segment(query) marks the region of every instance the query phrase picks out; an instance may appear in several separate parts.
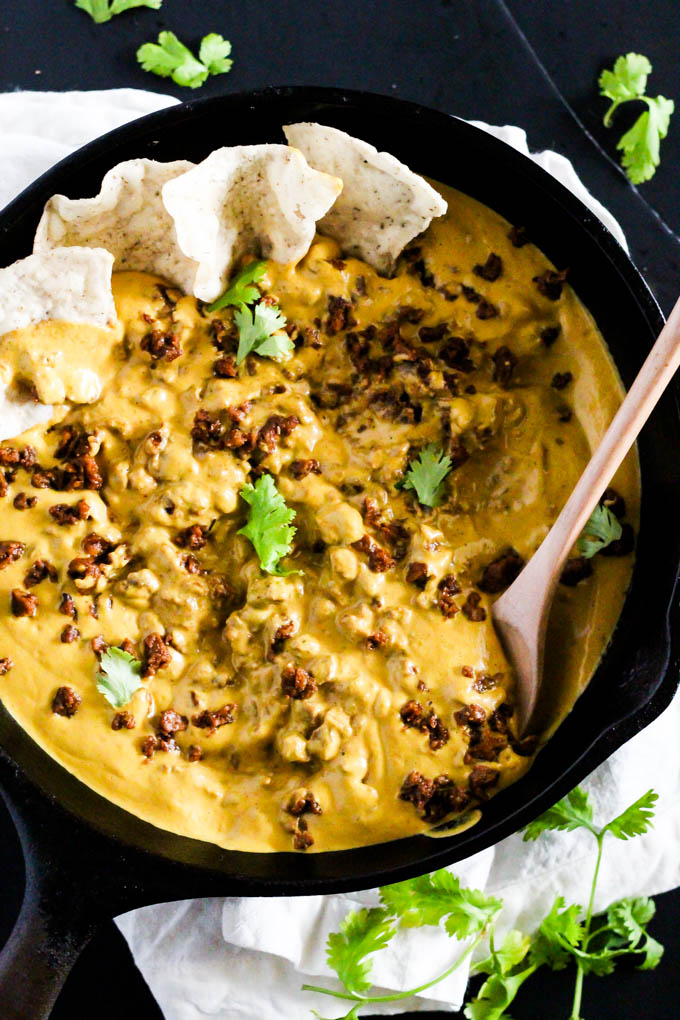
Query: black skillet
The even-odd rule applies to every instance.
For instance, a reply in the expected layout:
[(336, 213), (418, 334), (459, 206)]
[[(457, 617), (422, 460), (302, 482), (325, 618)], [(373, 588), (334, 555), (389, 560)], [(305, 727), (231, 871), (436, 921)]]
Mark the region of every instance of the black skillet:
[[(71, 965), (99, 923), (137, 906), (189, 897), (240, 895), (298, 895), (344, 891), (396, 881), (449, 864), (489, 846), (521, 827), (570, 789), (667, 707), (678, 684), (678, 644), (671, 631), (679, 610), (674, 595), (680, 560), (680, 535), (676, 519), (680, 481), (678, 409), (674, 392), (666, 393), (639, 440), (643, 488), (642, 517), (633, 582), (617, 630), (591, 684), (527, 776), (488, 803), (479, 824), (461, 835), (435, 840), (420, 836), (361, 849), (313, 855), (235, 853), (156, 829), (98, 796), (49, 758), (0, 707), (0, 782), (21, 837), (26, 866), (26, 893), (18, 923), (0, 958), (0, 999), (5, 1020), (46, 1018)], [(304, 87), (273, 89), (188, 103), (135, 121), (88, 145), (44, 175), (0, 214), (0, 266), (29, 254), (43, 203), (57, 191), (77, 198), (97, 193), (103, 174), (115, 163), (134, 157), (201, 160), (218, 146), (283, 140), (281, 124), (311, 119), (342, 128), (396, 155), (415, 170), (471, 194), (526, 230), (531, 238), (558, 267), (570, 266), (570, 281), (595, 318), (610, 347), (625, 383), (629, 385), (663, 323), (658, 305), (628, 257), (595, 216), (555, 180), (522, 155), (478, 129), (442, 113), (396, 99), (356, 92)]]

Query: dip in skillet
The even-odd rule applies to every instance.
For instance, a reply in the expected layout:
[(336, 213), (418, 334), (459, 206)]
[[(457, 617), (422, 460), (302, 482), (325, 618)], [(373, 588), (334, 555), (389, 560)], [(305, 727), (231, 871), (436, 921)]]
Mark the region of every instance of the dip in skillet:
[[(619, 539), (588, 560), (574, 553), (555, 601), (547, 647), (544, 733), (518, 740), (513, 715), (513, 678), (492, 626), (489, 606), (541, 543), (621, 400), (621, 384), (597, 328), (568, 285), (520, 231), (474, 200), (437, 184), (449, 209), (403, 252), (390, 279), (320, 235), (297, 264), (243, 260), (217, 311), (149, 273), (116, 272), (112, 278), (118, 322), (112, 329), (43, 322), (14, 331), (0, 345), (6, 378), (56, 386), (61, 402), (82, 384), (83, 365), (93, 370), (101, 393), (0, 447), (0, 695), (5, 706), (38, 742), (77, 777), (120, 806), (163, 828), (239, 850), (332, 850), (386, 841), (461, 819), (528, 769), (541, 737), (553, 730), (588, 681), (615, 626), (629, 581), (639, 493), (636, 460), (629, 457), (603, 501), (623, 525)], [(79, 357), (54, 358), (75, 343)]]

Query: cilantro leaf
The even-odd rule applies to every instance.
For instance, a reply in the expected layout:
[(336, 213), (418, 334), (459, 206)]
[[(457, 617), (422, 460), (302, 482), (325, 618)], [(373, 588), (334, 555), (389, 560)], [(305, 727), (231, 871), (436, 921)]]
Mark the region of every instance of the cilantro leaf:
[(578, 540), (578, 550), (581, 556), (589, 559), (613, 542), (619, 539), (622, 533), (622, 526), (614, 514), (606, 506), (598, 505), (593, 511)]
[(653, 176), (660, 160), (660, 142), (667, 134), (671, 115), (674, 111), (674, 102), (662, 96), (650, 97), (645, 95), (648, 76), (652, 70), (651, 64), (645, 56), (631, 52), (617, 59), (612, 70), (603, 70), (598, 82), (601, 95), (612, 101), (604, 117), (604, 126), (610, 126), (614, 112), (623, 103), (635, 100), (646, 103), (648, 108), (638, 118), (630, 129), (622, 136), (617, 145), (617, 149), (622, 152), (622, 165), (632, 183), (636, 185), (643, 183)]
[[(605, 70), (601, 73), (598, 84), (602, 96), (611, 99), (614, 103), (623, 102), (642, 97), (646, 90), (648, 76), (652, 70), (652, 65), (646, 56), (631, 52), (617, 58), (612, 70)], [(605, 123), (608, 127), (611, 110), (605, 119)]]
[(667, 135), (671, 116), (674, 111), (674, 102), (660, 95), (654, 98), (645, 97), (648, 108), (618, 142), (617, 149), (623, 153), (621, 162), (631, 182), (636, 185), (643, 183), (653, 176), (660, 162), (660, 143)]
[(421, 450), (417, 458), (410, 462), (402, 483), (402, 488), (415, 490), (419, 502), (423, 505), (431, 507), (437, 506), (441, 497), (440, 486), (452, 467), (452, 460), (435, 444), (430, 444)]
[(368, 955), (384, 948), (395, 934), (394, 923), (387, 910), (380, 908), (364, 909), (357, 911), (350, 911), (340, 925), (340, 932), (330, 934), (327, 943), (327, 961), (349, 992), (363, 992), (370, 987), (369, 976), (373, 962), (366, 959)]
[(465, 1006), (464, 1015), (470, 1020), (509, 1020), (509, 1016), (505, 1011), (514, 999), (521, 985), (537, 968), (533, 964), (518, 972), (517, 967), (525, 960), (530, 948), (531, 938), (515, 930), (510, 930), (506, 936), (500, 948), (496, 950), (491, 939), (491, 955), (473, 966), (474, 973), (485, 973), (490, 976), (482, 985), (476, 997)]
[(523, 834), (523, 841), (535, 840), (542, 832), (555, 830), (570, 831), (583, 827), (595, 833), (592, 823), (592, 807), (587, 793), (578, 786), (565, 797), (525, 827)]
[(95, 23), (101, 24), (109, 21), (113, 17), (133, 8), (145, 7), (156, 10), (160, 9), (163, 0), (75, 0), (75, 6), (89, 14)]
[(207, 307), (207, 312), (215, 312), (227, 306), (242, 306), (251, 304), (260, 299), (260, 291), (254, 284), (260, 281), (266, 272), (267, 261), (253, 261), (243, 268), (231, 279), (228, 287), (223, 294)]
[(491, 919), (501, 908), (501, 902), (477, 890), (461, 887), (459, 879), (444, 868), (434, 873), (381, 888), (380, 893), (381, 900), (386, 907), (399, 916), (401, 927), (414, 927), (426, 925), (437, 925), (445, 918), (444, 928), (449, 935), (460, 939), (464, 939), (483, 930)]
[(643, 834), (651, 827), (651, 819), (654, 814), (654, 806), (658, 798), (656, 792), (650, 789), (641, 797), (618, 816), (607, 824), (602, 831), (609, 832), (617, 838), (624, 840)]
[(538, 965), (544, 964), (555, 970), (564, 969), (570, 961), (571, 951), (579, 945), (583, 936), (583, 924), (578, 920), (582, 908), (575, 904), (565, 907), (564, 897), (557, 897), (549, 913), (544, 919), (532, 941), (531, 952), (531, 961)]
[(199, 59), (170, 31), (162, 31), (158, 37), (158, 43), (145, 43), (137, 50), (137, 59), (143, 69), (163, 77), (171, 77), (176, 84), (191, 88), (199, 88), (210, 74), (224, 73), (230, 69), (232, 61), (226, 59), (226, 54), (231, 50), (230, 44), (215, 33), (204, 37), (201, 48), (209, 61), (208, 65)]
[(287, 334), (280, 332), (286, 324), (286, 320), (278, 307), (259, 302), (253, 309), (252, 316), (250, 310), (244, 306), (239, 307), (234, 316), (239, 332), (239, 343), (236, 360), (238, 366), (250, 352), (269, 357), (280, 357), (292, 351), (295, 347)]
[(256, 482), (255, 486), (248, 484), (240, 491), (240, 495), (250, 506), (247, 524), (237, 532), (251, 541), (260, 560), (261, 568), (268, 573), (280, 575), (291, 572), (281, 570), (278, 565), (280, 559), (291, 551), (293, 538), (297, 529), (290, 524), (296, 515), (294, 510), (288, 507), (275, 485), (274, 480), (270, 475), (264, 474)]
[(129, 703), (134, 693), (142, 686), (141, 675), (141, 662), (123, 650), (114, 646), (109, 648), (102, 654), (100, 665), (102, 671), (97, 673), (96, 678), (97, 689), (113, 707), (120, 708)]
[(231, 43), (216, 33), (210, 33), (204, 37), (201, 43), (199, 53), (199, 59), (207, 68), (210, 74), (215, 75), (228, 72), (231, 68), (233, 61), (228, 58), (231, 51)]

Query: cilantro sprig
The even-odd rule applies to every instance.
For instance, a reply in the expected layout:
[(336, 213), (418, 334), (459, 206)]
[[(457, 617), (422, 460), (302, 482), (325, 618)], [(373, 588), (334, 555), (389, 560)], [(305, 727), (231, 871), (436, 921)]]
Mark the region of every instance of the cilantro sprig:
[(607, 506), (599, 505), (593, 511), (580, 536), (577, 544), (580, 555), (586, 558), (591, 558), (613, 542), (621, 538), (622, 532), (622, 526), (616, 517)]
[(603, 119), (605, 126), (610, 127), (615, 111), (624, 103), (634, 101), (644, 102), (647, 106), (632, 126), (621, 138), (616, 148), (622, 152), (622, 165), (632, 183), (636, 185), (643, 183), (653, 176), (660, 161), (660, 141), (666, 137), (674, 107), (673, 101), (661, 95), (654, 97), (645, 95), (648, 77), (653, 67), (646, 56), (632, 52), (618, 57), (612, 70), (604, 70), (599, 79), (600, 94), (612, 101)]
[(158, 43), (144, 43), (137, 51), (137, 59), (144, 70), (165, 77), (169, 77), (178, 85), (191, 88), (197, 88), (203, 85), (209, 75), (215, 75), (225, 73), (231, 69), (232, 61), (229, 57), (231, 50), (231, 43), (216, 33), (206, 34), (201, 43), (198, 59), (171, 31), (161, 31), (158, 37)]
[(163, 0), (75, 0), (75, 6), (88, 14), (96, 24), (106, 23), (115, 16), (135, 8), (144, 7), (156, 10), (161, 8)]
[(441, 487), (442, 483), (452, 468), (452, 462), (449, 456), (439, 447), (435, 444), (430, 444), (421, 450), (417, 457), (411, 461), (401, 484), (401, 488), (415, 490), (419, 503), (432, 508), (437, 506), (441, 498)]
[(228, 287), (221, 296), (208, 306), (206, 310), (211, 313), (228, 306), (246, 306), (258, 301), (261, 295), (256, 285), (263, 277), (266, 271), (267, 261), (253, 261), (240, 270), (230, 281)]
[(233, 316), (239, 332), (239, 343), (235, 362), (240, 365), (248, 354), (255, 353), (263, 357), (280, 358), (294, 350), (294, 344), (288, 335), (282, 332), (286, 324), (286, 318), (277, 306), (260, 302), (251, 310), (244, 306), (239, 307)]
[[(328, 936), (327, 960), (344, 987), (339, 991), (319, 986), (303, 985), (303, 989), (342, 999), (352, 1004), (342, 1020), (358, 1020), (360, 1007), (406, 999), (438, 983), (459, 967), (482, 941), (488, 938), (489, 955), (473, 966), (472, 973), (484, 976), (484, 982), (463, 1010), (467, 1020), (509, 1020), (509, 1009), (522, 985), (542, 966), (559, 971), (574, 963), (577, 971), (571, 1020), (579, 1020), (584, 976), (610, 974), (621, 956), (637, 957), (642, 970), (654, 969), (660, 961), (664, 948), (646, 931), (655, 911), (653, 900), (643, 897), (621, 899), (611, 904), (593, 929), (593, 903), (606, 835), (625, 840), (645, 833), (650, 827), (657, 795), (650, 790), (602, 828), (594, 825), (592, 804), (586, 792), (578, 787), (524, 829), (524, 840), (535, 840), (547, 831), (587, 830), (596, 839), (598, 850), (589, 903), (584, 920), (582, 907), (557, 897), (533, 936), (511, 929), (497, 946), (494, 929), (503, 903), (478, 890), (463, 888), (456, 877), (445, 870), (379, 889), (382, 906), (348, 913), (337, 932)], [(441, 926), (448, 935), (468, 942), (464, 951), (444, 973), (408, 991), (381, 995), (370, 995), (372, 955), (387, 949), (397, 930), (425, 925)]]
[(256, 482), (254, 486), (249, 483), (240, 490), (240, 495), (250, 508), (246, 525), (240, 529), (238, 533), (248, 538), (253, 545), (258, 556), (262, 570), (270, 574), (283, 575), (296, 572), (283, 570), (279, 565), (281, 558), (290, 553), (296, 529), (291, 524), (296, 515), (294, 510), (287, 506), (270, 475), (264, 474)]
[(114, 646), (107, 649), (102, 655), (100, 663), (101, 671), (96, 674), (96, 688), (114, 708), (120, 708), (129, 703), (134, 693), (142, 686), (141, 673), (141, 662), (125, 651)]

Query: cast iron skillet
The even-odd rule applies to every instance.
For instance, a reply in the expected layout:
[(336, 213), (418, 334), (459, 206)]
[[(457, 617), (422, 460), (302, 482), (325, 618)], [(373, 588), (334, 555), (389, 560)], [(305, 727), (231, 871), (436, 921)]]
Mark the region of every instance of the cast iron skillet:
[[(678, 407), (670, 391), (660, 403), (639, 441), (643, 487), (642, 520), (633, 582), (614, 638), (590, 686), (527, 776), (485, 806), (481, 823), (461, 835), (437, 840), (419, 836), (361, 849), (313, 855), (232, 852), (160, 830), (119, 809), (81, 784), (50, 758), (0, 709), (0, 780), (21, 837), (26, 863), (26, 896), (16, 928), (0, 959), (0, 999), (5, 1019), (47, 1017), (69, 968), (99, 922), (140, 905), (188, 897), (228, 895), (297, 895), (334, 892), (384, 884), (447, 865), (491, 845), (521, 827), (565, 793), (668, 705), (677, 687), (678, 645), (670, 628), (678, 613), (674, 593), (680, 559), (680, 536), (675, 519), (680, 482)], [(394, 154), (417, 171), (461, 189), (527, 229), (530, 237), (558, 267), (571, 266), (570, 281), (600, 326), (626, 384), (632, 380), (663, 322), (656, 302), (626, 254), (596, 218), (571, 193), (526, 158), (480, 130), (444, 114), (392, 98), (363, 93), (315, 88), (282, 88), (187, 103), (135, 121), (86, 146), (40, 178), (0, 215), (0, 266), (29, 254), (43, 203), (57, 191), (77, 198), (97, 193), (103, 173), (120, 160), (143, 156), (161, 160), (202, 159), (218, 146), (283, 140), (281, 124), (310, 119), (342, 128)]]

